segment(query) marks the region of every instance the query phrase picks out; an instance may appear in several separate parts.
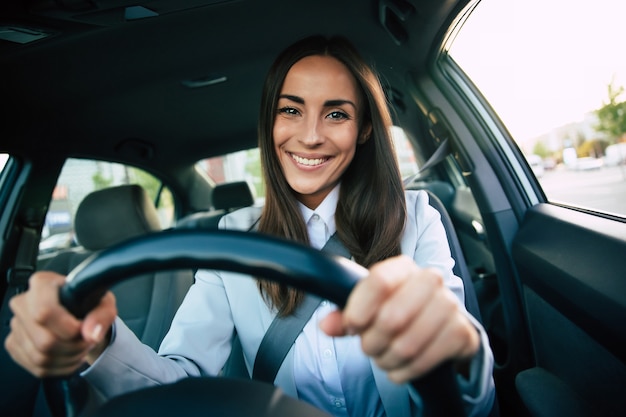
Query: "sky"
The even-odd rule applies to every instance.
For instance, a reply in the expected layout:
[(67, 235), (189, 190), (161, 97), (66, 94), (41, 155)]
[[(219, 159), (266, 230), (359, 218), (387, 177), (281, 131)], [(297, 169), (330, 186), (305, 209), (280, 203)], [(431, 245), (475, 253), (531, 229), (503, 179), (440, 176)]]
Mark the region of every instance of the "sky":
[(515, 138), (522, 142), (547, 132), (552, 128), (582, 120), (587, 113), (601, 107), (608, 99), (607, 86), (614, 80), (616, 86), (626, 86), (626, 0), (482, 0), (461, 30), (450, 51), (451, 55), (467, 72), (492, 104)]

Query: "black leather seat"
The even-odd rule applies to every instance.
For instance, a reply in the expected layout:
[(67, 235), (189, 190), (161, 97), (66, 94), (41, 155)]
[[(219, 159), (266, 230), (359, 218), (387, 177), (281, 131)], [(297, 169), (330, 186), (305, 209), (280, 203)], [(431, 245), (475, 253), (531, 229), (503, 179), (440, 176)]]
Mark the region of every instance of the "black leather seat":
[[(455, 261), (453, 270), (454, 274), (461, 278), (464, 286), (465, 302), (466, 309), (481, 323), (483, 323), (475, 287), (458, 237), (452, 220), (448, 213), (444, 204), (438, 196), (429, 189), (425, 189), (429, 196), (429, 204), (439, 212), (441, 216), (441, 220), (445, 228), (452, 256)], [(500, 409), (497, 396), (488, 417), (499, 417), (500, 413)]]
[(448, 213), (444, 204), (438, 196), (432, 190), (425, 190), (429, 196), (429, 204), (439, 212), (445, 229), (452, 257), (456, 261), (453, 270), (454, 274), (462, 279), (465, 291), (465, 303), (466, 309), (482, 324), (482, 320), (475, 288), (470, 272), (467, 265), (460, 242), (455, 230), (454, 225)]
[[(81, 246), (61, 253), (50, 260), (44, 269), (66, 274), (94, 252), (116, 244), (130, 238), (162, 230), (156, 209), (143, 188), (137, 185), (123, 185), (92, 192), (78, 206), (74, 224), (76, 237)], [(156, 350), (168, 330), (173, 317), (194, 279), (192, 270), (160, 272), (138, 276), (117, 285), (112, 288), (117, 300), (118, 314), (141, 341)]]
[(251, 189), (247, 182), (243, 181), (232, 182), (216, 185), (212, 193), (212, 201), (213, 209), (209, 211), (194, 213), (182, 219), (177, 222), (176, 228), (192, 228), (215, 229), (218, 227), (219, 220), (226, 214), (237, 209), (250, 206), (254, 204), (254, 197)]

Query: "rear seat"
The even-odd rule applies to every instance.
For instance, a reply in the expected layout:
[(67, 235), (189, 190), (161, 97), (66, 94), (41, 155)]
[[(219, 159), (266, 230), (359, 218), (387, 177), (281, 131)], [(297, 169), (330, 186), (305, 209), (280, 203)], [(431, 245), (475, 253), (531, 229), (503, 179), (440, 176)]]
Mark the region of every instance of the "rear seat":
[[(79, 205), (75, 220), (75, 230), (78, 241), (83, 246), (62, 252), (48, 262), (44, 269), (54, 271), (65, 275), (94, 253), (131, 238), (161, 231), (157, 211), (145, 190), (137, 185), (121, 185), (92, 192)], [(168, 330), (172, 319), (194, 279), (192, 269), (175, 271), (161, 271), (145, 274), (117, 284), (112, 288), (117, 300), (118, 314), (141, 341), (156, 350)]]
[(243, 181), (239, 181), (216, 185), (212, 193), (212, 199), (213, 209), (209, 211), (194, 213), (179, 220), (176, 225), (176, 228), (189, 228), (216, 229), (222, 216), (239, 208), (251, 206), (255, 203), (252, 191), (247, 182)]

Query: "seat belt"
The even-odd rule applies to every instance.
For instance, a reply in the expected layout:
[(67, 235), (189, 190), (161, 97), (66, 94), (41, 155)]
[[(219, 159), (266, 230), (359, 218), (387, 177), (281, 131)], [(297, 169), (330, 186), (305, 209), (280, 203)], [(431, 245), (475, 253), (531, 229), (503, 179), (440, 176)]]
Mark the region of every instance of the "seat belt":
[[(254, 364), (252, 378), (273, 384), (278, 370), (301, 331), (321, 302), (321, 298), (307, 294), (303, 301), (292, 315), (284, 317), (275, 317), (264, 336), (257, 353)], [(342, 256), (349, 259), (351, 255), (334, 233), (321, 250), (322, 251), (331, 254)]]
[(442, 161), (450, 154), (450, 150), (449, 139), (446, 137), (439, 145), (432, 155), (429, 158), (419, 169), (418, 172), (410, 176), (403, 181), (403, 185), (406, 186), (416, 179), (420, 174), (436, 165)]
[(25, 291), (28, 287), (28, 280), (34, 271), (33, 265), (36, 254), (37, 246), (39, 239), (39, 235), (35, 229), (30, 227), (24, 227), (21, 232), (20, 240), (17, 252), (15, 258), (14, 267), (9, 268), (7, 272), (7, 282), (8, 286), (7, 290), (11, 292), (11, 296)]
[(15, 258), (14, 266), (8, 269), (6, 278), (7, 286), (5, 295), (0, 308), (0, 319), (2, 324), (0, 334), (3, 341), (8, 332), (8, 325), (12, 316), (11, 312), (8, 305), (9, 301), (13, 296), (18, 294), (27, 290), (28, 286), (28, 281), (34, 270), (33, 264), (39, 238), (37, 232), (34, 228), (24, 227), (22, 230)]

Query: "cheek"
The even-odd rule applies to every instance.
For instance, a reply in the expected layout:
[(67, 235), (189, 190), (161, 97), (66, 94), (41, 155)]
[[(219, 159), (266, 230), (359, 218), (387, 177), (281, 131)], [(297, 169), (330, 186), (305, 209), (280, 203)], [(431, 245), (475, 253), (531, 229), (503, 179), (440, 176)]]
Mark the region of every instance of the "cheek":
[(340, 146), (342, 151), (348, 154), (354, 154), (358, 143), (358, 129), (351, 128), (347, 130), (340, 141), (338, 141), (338, 145)]
[(276, 121), (273, 128), (272, 133), (273, 142), (275, 148), (279, 148), (289, 137), (288, 130), (286, 126), (278, 121)]

